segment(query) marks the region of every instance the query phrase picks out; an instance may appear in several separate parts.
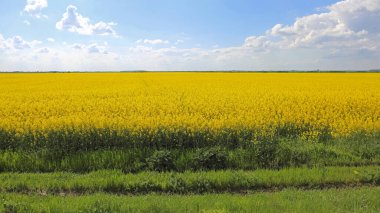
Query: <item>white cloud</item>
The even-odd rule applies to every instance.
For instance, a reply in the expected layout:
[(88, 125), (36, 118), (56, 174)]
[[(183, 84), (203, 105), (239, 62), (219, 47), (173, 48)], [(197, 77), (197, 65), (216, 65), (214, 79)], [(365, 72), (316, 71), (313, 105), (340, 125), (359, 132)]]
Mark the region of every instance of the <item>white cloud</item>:
[(284, 26), (280, 24), (275, 25), (268, 33), (267, 38), (271, 40), (270, 36), (275, 37), (280, 42), (276, 42), (277, 46), (295, 48), (340, 48), (373, 49), (378, 49), (378, 43), (373, 41), (378, 39), (378, 35), (380, 32), (380, 27), (379, 23), (380, 17), (380, 0), (345, 0), (327, 7), (328, 12), (306, 16), (299, 18), (291, 25)]
[(88, 47), (87, 45), (87, 49), (88, 53), (95, 53), (108, 54), (106, 46), (100, 45), (96, 43), (92, 44), (91, 43)]
[(140, 39), (135, 42), (137, 43), (149, 44), (153, 45), (163, 44), (167, 44), (171, 43), (167, 40), (155, 39)]
[(380, 32), (380, 27), (379, 23), (380, 17), (380, 0), (345, 0), (347, 1), (342, 1), (332, 5), (327, 8), (337, 15), (347, 27), (355, 31), (360, 31), (364, 30), (369, 32), (378, 33)]
[(92, 44), (87, 45), (76, 43), (70, 46), (70, 47), (76, 50), (79, 50), (84, 52), (85, 53), (95, 54), (97, 53), (104, 54), (108, 54), (107, 48), (107, 44), (106, 43), (102, 45), (103, 44), (94, 43), (90, 43)]
[(55, 39), (53, 38), (47, 38), (47, 41), (51, 42), (55, 42)]
[(243, 47), (252, 49), (257, 52), (263, 52), (268, 51), (271, 47), (273, 43), (272, 41), (265, 36), (251, 36), (247, 38), (246, 37)]
[(102, 21), (95, 24), (94, 25), (90, 23), (90, 19), (86, 17), (84, 17), (80, 14), (77, 11), (77, 7), (73, 6), (74, 5), (69, 5), (66, 10), (66, 11), (63, 15), (62, 19), (56, 23), (56, 28), (59, 30), (66, 30), (70, 32), (75, 32), (84, 35), (105, 35), (103, 36), (110, 35), (117, 36), (116, 32), (113, 28), (113, 26), (116, 26), (116, 23), (111, 22), (109, 23), (102, 22)]
[[(77, 43), (70, 46), (74, 49), (81, 50), (85, 48), (85, 45), (81, 44), (77, 44)], [(66, 45), (65, 43), (64, 45)]]
[(176, 41), (175, 44), (176, 45), (186, 42), (185, 41), (180, 39)]
[(113, 22), (106, 23), (104, 22), (97, 22), (93, 27), (93, 33), (99, 35), (116, 35), (116, 33), (114, 29), (113, 30), (113, 26), (116, 26), (117, 24)]
[(48, 48), (44, 47), (45, 48), (40, 48), (36, 50), (36, 53), (41, 53), (42, 54), (49, 53), (52, 51)]
[(6, 47), (5, 39), (4, 38), (1, 33), (0, 36), (0, 50), (3, 49), (7, 48)]
[(42, 15), (41, 12), (43, 9), (48, 7), (48, 3), (47, 0), (27, 0), (27, 2), (25, 6), (23, 11), (27, 13), (32, 16), (36, 17), (37, 18), (47, 18), (47, 16), (46, 15)]
[(41, 44), (41, 42), (36, 40), (31, 41), (27, 41), (25, 40), (20, 36), (18, 36), (18, 35), (11, 38), (5, 39), (0, 33), (0, 49), (9, 50), (17, 50), (32, 49), (30, 48), (37, 46), (35, 45)]
[(32, 45), (28, 42), (22, 39), (21, 36), (17, 36), (13, 37), (13, 38), (9, 40), (10, 45), (16, 49), (24, 49), (31, 48)]

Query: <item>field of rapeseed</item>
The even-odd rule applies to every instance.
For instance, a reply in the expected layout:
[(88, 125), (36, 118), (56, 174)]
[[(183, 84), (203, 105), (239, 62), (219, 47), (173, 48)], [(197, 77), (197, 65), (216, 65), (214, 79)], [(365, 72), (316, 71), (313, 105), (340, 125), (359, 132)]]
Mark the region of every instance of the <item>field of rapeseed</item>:
[(321, 141), (339, 137), (345, 137), (358, 133), (370, 135), (380, 131), (380, 74), (325, 74), (297, 73), (293, 74), (211, 73), (106, 73), (79, 74), (60, 73), (62, 74), (2, 74), (0, 80), (0, 142), (3, 148), (15, 147), (54, 146), (60, 143), (68, 147), (83, 146), (87, 148), (101, 144), (119, 146), (160, 143), (170, 146), (201, 146), (205, 144), (249, 143), (281, 137), (299, 138), (310, 141)]

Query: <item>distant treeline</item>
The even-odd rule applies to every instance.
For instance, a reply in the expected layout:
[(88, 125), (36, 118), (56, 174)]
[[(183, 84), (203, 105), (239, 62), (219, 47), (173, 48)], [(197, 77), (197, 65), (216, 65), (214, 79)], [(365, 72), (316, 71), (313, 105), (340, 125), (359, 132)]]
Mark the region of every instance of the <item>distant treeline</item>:
[(211, 73), (379, 73), (380, 69), (373, 69), (371, 70), (309, 70), (305, 71), (301, 70), (282, 70), (284, 71), (276, 70), (262, 70), (258, 71), (252, 70), (253, 71), (247, 70), (219, 70), (213, 71), (209, 70), (195, 71), (158, 71), (140, 70), (136, 70), (114, 71), (0, 71), (0, 73), (132, 73), (153, 72), (157, 72), (155, 73), (164, 72), (188, 72)]

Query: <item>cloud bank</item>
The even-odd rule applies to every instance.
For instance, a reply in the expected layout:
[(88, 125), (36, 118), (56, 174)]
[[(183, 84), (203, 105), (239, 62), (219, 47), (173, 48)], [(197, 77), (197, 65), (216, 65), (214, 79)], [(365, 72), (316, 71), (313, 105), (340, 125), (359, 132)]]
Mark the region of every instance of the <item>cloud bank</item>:
[(6, 39), (0, 34), (0, 51), (5, 51), (12, 52), (17, 50), (21, 50), (30, 49), (36, 46), (42, 42), (40, 41), (35, 40), (31, 41), (27, 41), (25, 40), (20, 36), (16, 36)]
[[(297, 18), (292, 24), (276, 24), (260, 35), (253, 35), (248, 37), (238, 46), (215, 48), (181, 48), (177, 46), (178, 42), (161, 39), (140, 39), (132, 46), (119, 47), (115, 48), (106, 44), (99, 43), (75, 44), (52, 48), (35, 41), (26, 41), (19, 37), (5, 38), (0, 35), (0, 60), (3, 70), (30, 70), (30, 67), (35, 67), (41, 70), (105, 70), (245, 70), (359, 70), (380, 68), (380, 0), (343, 0), (324, 8), (324, 12), (312, 14)], [(91, 24), (90, 19), (78, 14), (76, 6), (68, 6), (62, 18), (56, 25), (57, 29), (73, 32), (85, 35), (117, 35), (113, 28), (115, 24), (102, 22)], [(50, 49), (39, 49), (44, 53), (44, 57), (35, 56), (35, 49), (45, 47)]]

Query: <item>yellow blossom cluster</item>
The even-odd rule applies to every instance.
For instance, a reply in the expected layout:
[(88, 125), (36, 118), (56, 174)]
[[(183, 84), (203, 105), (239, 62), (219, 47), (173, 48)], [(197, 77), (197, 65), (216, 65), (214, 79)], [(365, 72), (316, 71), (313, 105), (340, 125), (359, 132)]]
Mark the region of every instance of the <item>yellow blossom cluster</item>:
[(205, 129), (217, 132), (229, 129), (252, 129), (266, 131), (282, 129), (294, 130), (302, 130), (299, 136), (307, 138), (318, 137), (322, 130), (328, 129), (333, 136), (347, 135), (360, 131), (371, 133), (380, 131), (380, 74), (372, 73), (361, 74), (357, 73), (191, 73), (65, 73), (43, 74), (0, 74), (0, 129), (4, 131), (14, 131), (20, 134), (27, 131), (47, 132), (51, 130), (83, 128), (108, 128), (119, 130), (137, 131), (143, 129), (154, 129), (160, 128), (169, 131), (182, 128), (196, 132)]

